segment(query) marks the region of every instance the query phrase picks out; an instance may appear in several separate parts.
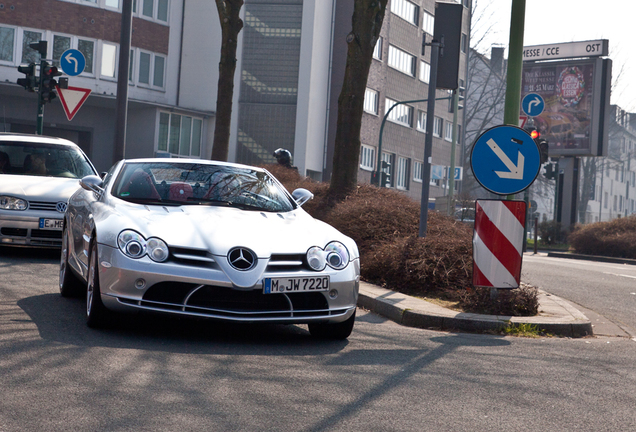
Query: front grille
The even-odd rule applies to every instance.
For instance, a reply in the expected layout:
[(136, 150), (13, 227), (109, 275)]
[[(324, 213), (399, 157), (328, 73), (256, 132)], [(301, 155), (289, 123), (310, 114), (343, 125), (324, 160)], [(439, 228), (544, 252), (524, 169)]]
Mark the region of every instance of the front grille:
[(50, 230), (46, 230), (32, 229), (31, 232), (31, 237), (33, 238), (56, 239), (62, 239), (62, 231)]
[(267, 272), (285, 272), (303, 270), (310, 270), (306, 262), (306, 258), (305, 254), (272, 254), (268, 263)]
[(0, 233), (4, 236), (25, 237), (27, 237), (28, 231), (27, 229), (17, 228), (8, 228), (4, 227), (0, 229)]
[(170, 247), (171, 260), (180, 264), (201, 267), (216, 268), (217, 266), (211, 254), (206, 250), (188, 248)]
[(118, 299), (122, 302), (133, 306), (157, 310), (240, 320), (303, 317), (337, 316), (346, 313), (347, 309), (330, 311), (326, 298), (322, 293), (263, 294), (262, 290), (239, 290), (223, 287), (182, 283), (161, 282), (150, 287), (145, 293), (141, 301)]
[(30, 201), (29, 204), (29, 209), (32, 210), (37, 210), (50, 211), (58, 213), (57, 210), (56, 205), (57, 207), (57, 202), (46, 202), (34, 201)]

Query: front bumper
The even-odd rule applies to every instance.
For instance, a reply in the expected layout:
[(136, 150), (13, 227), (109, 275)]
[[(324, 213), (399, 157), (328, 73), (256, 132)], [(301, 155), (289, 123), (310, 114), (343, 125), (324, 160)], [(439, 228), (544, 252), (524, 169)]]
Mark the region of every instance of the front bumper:
[[(352, 316), (357, 304), (359, 284), (359, 259), (354, 260), (344, 270), (324, 272), (330, 276), (330, 289), (338, 291), (335, 298), (327, 292), (306, 292), (286, 294), (263, 294), (262, 278), (283, 276), (279, 273), (264, 273), (256, 285), (248, 289), (236, 288), (218, 265), (192, 266), (172, 262), (156, 263), (146, 257), (136, 260), (124, 256), (118, 249), (99, 244), (98, 248), (99, 258), (99, 276), (102, 301), (107, 308), (116, 311), (128, 312), (142, 310), (242, 322), (274, 322), (278, 323), (341, 322)], [(316, 272), (302, 271), (286, 272), (284, 276), (318, 276)]]
[(19, 212), (15, 211), (0, 211), (0, 244), (14, 246), (23, 246), (53, 248), (61, 248), (62, 230), (58, 230), (40, 229), (40, 218), (63, 220), (64, 214), (56, 212), (33, 212), (28, 210)]

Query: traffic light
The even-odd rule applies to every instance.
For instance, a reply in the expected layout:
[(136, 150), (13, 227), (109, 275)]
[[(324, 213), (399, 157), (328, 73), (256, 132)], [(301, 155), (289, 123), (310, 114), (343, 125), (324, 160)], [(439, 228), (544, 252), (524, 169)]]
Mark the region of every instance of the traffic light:
[(545, 170), (543, 174), (545, 178), (551, 180), (556, 178), (556, 168), (554, 163), (549, 163), (545, 165)]
[(28, 65), (22, 65), (18, 66), (18, 72), (25, 74), (25, 78), (19, 78), (16, 83), (22, 86), (28, 91), (34, 92), (37, 85), (36, 78), (35, 74), (36, 74), (36, 63), (31, 63)]
[(390, 187), (391, 185), (391, 165), (390, 163), (386, 161), (382, 161), (381, 182), (381, 187)]
[(56, 77), (63, 74), (55, 66), (51, 66), (48, 61), (41, 72), (41, 81), (40, 96), (43, 103), (50, 102), (55, 99), (57, 95), (55, 87), (56, 87), (58, 83)]
[(548, 161), (548, 157), (549, 145), (547, 140), (541, 138), (541, 133), (533, 126), (529, 126), (525, 128), (535, 142), (540, 152), (540, 164), (542, 165)]

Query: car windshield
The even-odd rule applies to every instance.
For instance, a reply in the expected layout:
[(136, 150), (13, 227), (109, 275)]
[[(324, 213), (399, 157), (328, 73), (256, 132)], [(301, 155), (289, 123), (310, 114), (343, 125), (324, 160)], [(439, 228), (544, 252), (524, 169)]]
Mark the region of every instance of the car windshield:
[(81, 178), (87, 175), (95, 175), (94, 171), (84, 155), (79, 149), (71, 146), (39, 143), (13, 142), (1, 141), (0, 146), (0, 174), (6, 174), (36, 176), (44, 176), (70, 178)]
[(293, 210), (294, 206), (285, 191), (271, 175), (264, 171), (247, 168), (205, 164), (176, 162), (126, 162), (113, 185), (112, 195), (120, 199), (133, 203), (153, 205), (208, 205), (237, 207), (242, 209), (275, 212), (284, 212)]

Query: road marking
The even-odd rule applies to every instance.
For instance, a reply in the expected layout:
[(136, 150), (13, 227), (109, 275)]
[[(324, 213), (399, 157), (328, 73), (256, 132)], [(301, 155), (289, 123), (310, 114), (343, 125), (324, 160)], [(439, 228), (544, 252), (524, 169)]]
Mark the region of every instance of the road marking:
[(629, 278), (636, 279), (636, 276), (626, 275), (622, 274), (618, 274), (609, 272), (602, 272), (605, 274), (611, 275), (624, 277)]

